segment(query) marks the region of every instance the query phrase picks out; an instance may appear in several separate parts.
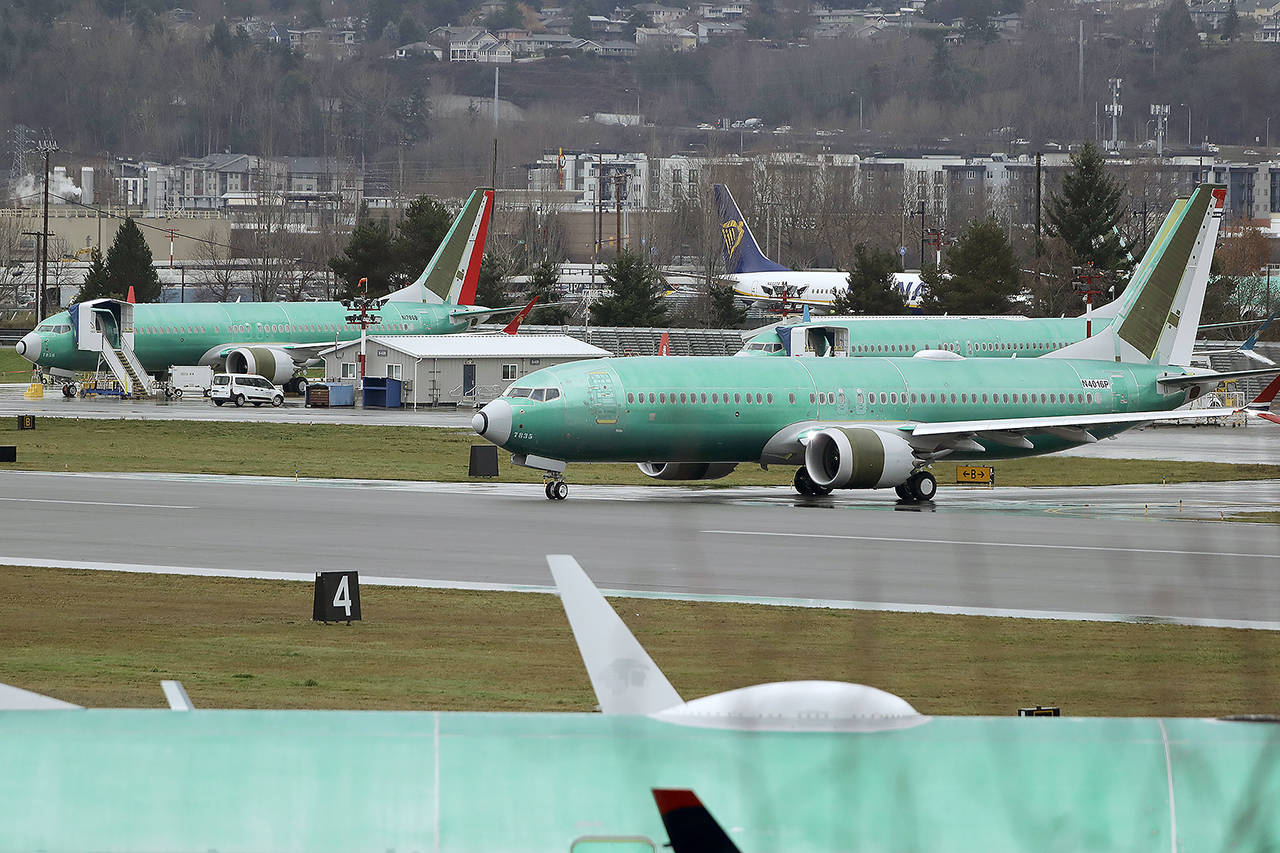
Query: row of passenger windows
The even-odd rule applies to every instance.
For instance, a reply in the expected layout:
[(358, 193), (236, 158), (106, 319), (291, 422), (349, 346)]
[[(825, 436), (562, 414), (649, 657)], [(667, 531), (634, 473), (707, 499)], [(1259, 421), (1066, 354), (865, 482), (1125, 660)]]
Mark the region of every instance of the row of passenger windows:
[[(1094, 403), (1093, 393), (1039, 393), (949, 393), (936, 393), (878, 392), (878, 404), (938, 404), (1019, 403), (1025, 404)], [(775, 401), (772, 393), (751, 392), (734, 394), (713, 392), (709, 395), (705, 393), (647, 392), (647, 403), (712, 404), (771, 404)], [(809, 394), (809, 404), (825, 405), (845, 402), (845, 395), (843, 391), (835, 392), (815, 392)], [(646, 394), (628, 392), (627, 404), (646, 403)], [(877, 401), (876, 392), (869, 394), (869, 403), (874, 406)], [(788, 404), (796, 404), (796, 394), (788, 393)], [(862, 392), (858, 391), (858, 405), (862, 405)], [(513, 393), (509, 396), (530, 396), (525, 394)], [(528, 392), (528, 388), (515, 390)]]
[[(227, 334), (278, 334), (355, 332), (359, 330), (359, 326), (354, 324), (232, 324), (227, 327)], [(180, 325), (178, 326), (142, 326), (137, 328), (138, 334), (206, 334), (206, 326)], [(369, 332), (387, 331), (412, 331), (409, 323), (385, 323), (369, 326)], [(212, 327), (214, 334), (220, 333), (220, 327), (216, 325)], [(65, 330), (71, 331), (68, 325)]]

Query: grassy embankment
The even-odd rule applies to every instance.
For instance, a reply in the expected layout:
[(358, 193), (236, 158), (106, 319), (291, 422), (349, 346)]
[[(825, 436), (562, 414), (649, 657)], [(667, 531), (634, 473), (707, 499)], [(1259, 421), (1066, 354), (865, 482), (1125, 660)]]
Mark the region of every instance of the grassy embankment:
[(19, 356), (13, 347), (8, 345), (0, 345), (0, 383), (13, 383), (29, 381), (32, 370), (32, 364)]
[[(154, 471), (188, 473), (250, 474), (313, 477), (467, 481), (468, 447), (484, 442), (468, 430), (370, 426), (168, 421), (106, 421), (41, 418), (35, 431), (17, 432), (16, 423), (0, 424), (0, 443), (18, 444), (18, 469), (69, 471)], [(1107, 485), (1111, 484), (1270, 479), (1280, 477), (1280, 466), (1238, 463), (1092, 459), (1081, 457), (1051, 456), (1041, 458), (995, 462), (998, 485)], [(570, 465), (573, 483), (661, 484), (640, 474), (634, 465)], [(794, 469), (786, 466), (766, 472), (753, 465), (742, 465), (731, 477), (705, 484), (711, 486), (790, 484)], [(500, 481), (538, 482), (540, 474), (510, 465), (501, 454)], [(954, 483), (954, 466), (943, 463), (934, 468), (942, 484)]]
[[(563, 612), (553, 595), (463, 592), (365, 586), (362, 590), (363, 623), (326, 626), (310, 623), (311, 584), (9, 567), (0, 567), (0, 591), (8, 614), (0, 623), (0, 643), (6, 650), (0, 681), (90, 706), (162, 707), (161, 678), (177, 678), (201, 707), (362, 708), (458, 710), (591, 710), (595, 703)], [(1071, 715), (1206, 715), (1280, 711), (1280, 633), (1143, 624), (1089, 623), (821, 610), (614, 598), (620, 613), (685, 698), (771, 680), (816, 678), (863, 682), (900, 694), (925, 714), (1011, 714), (1027, 704), (1058, 704)]]

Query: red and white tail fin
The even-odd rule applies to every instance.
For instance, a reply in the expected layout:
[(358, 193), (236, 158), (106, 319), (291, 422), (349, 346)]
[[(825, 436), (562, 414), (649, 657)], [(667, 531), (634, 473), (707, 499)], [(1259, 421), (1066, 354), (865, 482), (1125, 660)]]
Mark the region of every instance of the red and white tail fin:
[(689, 789), (655, 789), (652, 792), (669, 838), (669, 845), (674, 853), (739, 853), (739, 849), (731, 840), (720, 825), (700, 801), (694, 791)]
[(670, 348), (669, 333), (664, 331), (661, 335), (657, 354), (660, 356), (666, 356), (670, 355), (669, 348)]
[(502, 332), (508, 335), (516, 335), (521, 324), (527, 319), (539, 297), (535, 296), (504, 328)]
[(1280, 375), (1278, 375), (1244, 408), (1262, 418), (1280, 424), (1280, 416), (1270, 412), (1272, 404), (1280, 390)]
[(474, 304), (481, 262), (494, 203), (493, 189), (480, 187), (474, 191), (453, 222), (448, 232), (425, 269), (414, 282), (388, 295), (385, 301), (442, 303), (469, 306)]

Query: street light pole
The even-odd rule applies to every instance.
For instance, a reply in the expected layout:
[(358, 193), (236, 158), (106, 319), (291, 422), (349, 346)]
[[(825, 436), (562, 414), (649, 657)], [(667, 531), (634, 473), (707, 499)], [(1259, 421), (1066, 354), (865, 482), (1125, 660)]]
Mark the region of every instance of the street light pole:
[(1192, 143), (1192, 106), (1188, 103), (1178, 104), (1186, 107), (1188, 112), (1187, 117), (1187, 144), (1189, 148)]
[(37, 299), (37, 324), (45, 318), (47, 277), (49, 193), (50, 153), (59, 150), (57, 143), (51, 139), (44, 139), (37, 142), (36, 151), (44, 153), (44, 163), (43, 238), (41, 242), (42, 249), (40, 263), (40, 269), (37, 275), (38, 288)]

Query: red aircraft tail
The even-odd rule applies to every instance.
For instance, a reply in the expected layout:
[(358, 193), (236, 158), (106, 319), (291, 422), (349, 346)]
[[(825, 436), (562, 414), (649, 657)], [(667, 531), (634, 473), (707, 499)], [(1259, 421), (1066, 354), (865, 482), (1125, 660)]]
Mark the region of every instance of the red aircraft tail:
[(741, 853), (691, 789), (651, 789), (667, 832), (673, 853)]

